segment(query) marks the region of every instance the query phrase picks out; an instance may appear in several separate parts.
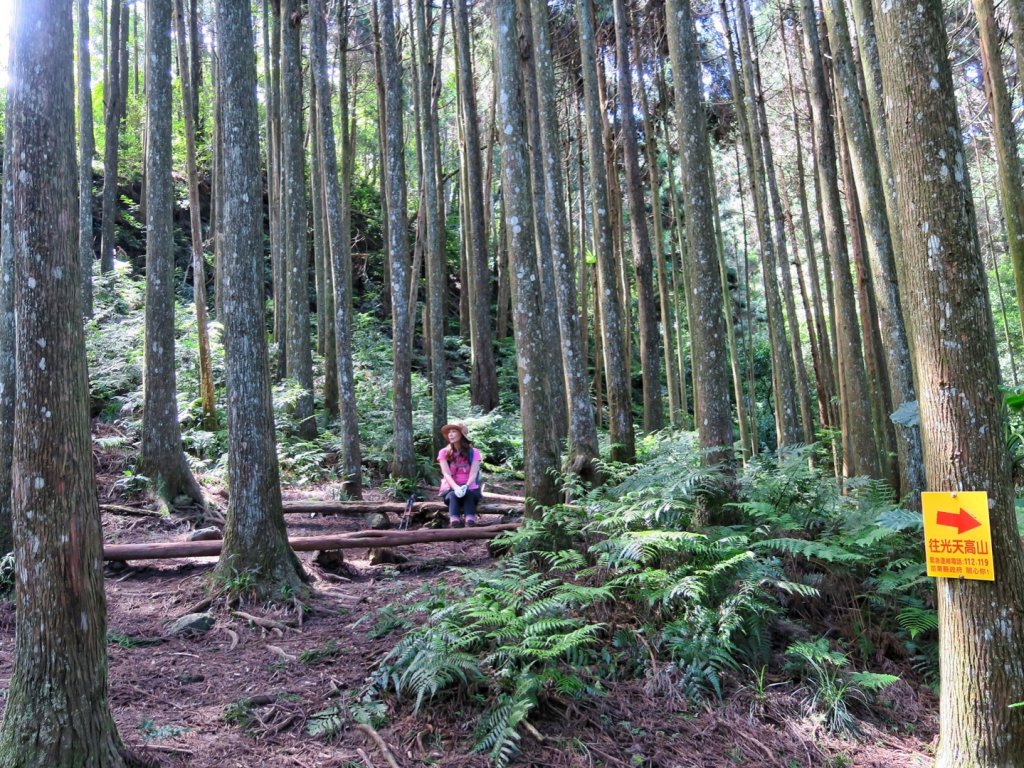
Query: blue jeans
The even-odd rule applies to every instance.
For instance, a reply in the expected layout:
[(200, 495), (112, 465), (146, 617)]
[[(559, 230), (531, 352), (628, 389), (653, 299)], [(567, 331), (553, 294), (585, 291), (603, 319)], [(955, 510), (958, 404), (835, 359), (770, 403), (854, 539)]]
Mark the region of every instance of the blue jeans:
[(442, 498), (448, 506), (449, 521), (457, 521), (464, 517), (467, 519), (475, 519), (475, 515), (477, 503), (482, 499), (482, 492), (478, 489), (468, 489), (464, 496), (460, 498), (451, 490), (446, 491), (442, 496)]

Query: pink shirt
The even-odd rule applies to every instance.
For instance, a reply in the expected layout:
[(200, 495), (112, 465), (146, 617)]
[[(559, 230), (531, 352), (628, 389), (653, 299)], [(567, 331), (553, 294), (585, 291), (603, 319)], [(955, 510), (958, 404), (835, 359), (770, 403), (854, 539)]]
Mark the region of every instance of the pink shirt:
[[(471, 449), (469, 458), (457, 453), (448, 460), (448, 464), (451, 475), (457, 485), (467, 485), (470, 490), (479, 488), (475, 476), (470, 483), (470, 473), (473, 460), (483, 461), (480, 453), (475, 447)], [(448, 446), (440, 450), (437, 458), (438, 462), (447, 457)], [(442, 494), (448, 489), (447, 481), (443, 479), (438, 492)]]

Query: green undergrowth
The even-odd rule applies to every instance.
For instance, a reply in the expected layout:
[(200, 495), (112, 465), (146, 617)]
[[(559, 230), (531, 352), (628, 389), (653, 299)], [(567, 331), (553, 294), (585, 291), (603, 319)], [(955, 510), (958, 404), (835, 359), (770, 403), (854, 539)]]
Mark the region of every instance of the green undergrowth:
[(618, 475), (615, 484), (586, 495), (577, 505), (553, 507), (503, 540), (509, 553), (494, 569), (462, 571), (461, 591), (434, 608), (415, 604), (421, 623), (400, 639), (367, 682), (366, 699), (419, 709), (439, 697), (454, 697), (475, 712), (475, 751), (488, 753), (496, 766), (508, 764), (530, 719), (565, 711), (574, 700), (603, 696), (617, 681), (643, 679), (689, 703), (713, 702), (756, 677), (786, 680), (799, 693), (808, 713), (832, 730), (853, 732), (878, 691), (898, 678), (866, 670), (891, 663), (904, 670), (912, 662), (927, 680), (936, 670), (934, 613), (928, 599), (920, 544), (915, 536), (920, 516), (899, 506), (889, 488), (876, 482), (852, 482), (842, 495), (834, 480), (809, 466), (810, 450), (754, 459), (739, 475), (732, 508), (738, 523), (695, 530), (691, 522), (700, 504), (724, 491), (722, 471), (702, 467), (693, 436), (685, 434), (650, 439), (643, 448), (644, 462), (632, 468), (606, 467)]
[[(95, 315), (86, 328), (92, 414), (105, 426), (94, 439), (97, 449), (120, 454), (123, 463), (120, 490), (126, 494), (144, 492), (148, 479), (134, 472), (141, 429), (143, 398), (145, 280), (121, 265), (111, 276), (95, 276)], [(179, 271), (174, 282), (178, 288), (175, 325), (177, 405), (184, 449), (193, 469), (206, 483), (227, 481), (227, 437), (223, 328), (214, 315), (208, 324), (218, 426), (211, 430), (203, 428), (200, 396), (198, 335), (190, 288)], [(353, 368), (365, 486), (377, 483), (388, 474), (393, 452), (393, 381), (392, 348), (386, 320), (367, 312), (357, 312), (353, 324)], [(339, 479), (336, 471), (341, 445), (337, 420), (323, 409), (324, 359), (314, 352), (314, 366), (318, 435), (313, 441), (301, 438), (292, 413), (302, 390), (295, 381), (286, 379), (273, 385), (272, 401), (277, 429), (277, 445), (282, 484), (293, 486), (317, 485)], [(447, 393), (450, 418), (465, 420), (485, 458), (484, 472), (490, 480), (521, 477), (523, 461), (522, 434), (516, 403), (511, 402), (485, 415), (473, 410), (464, 372), (470, 354), (459, 337), (445, 339), (452, 383)], [(438, 479), (433, 442), (431, 408), (426, 359), (416, 359), (412, 376), (414, 445), (420, 480), (432, 484)], [(271, 371), (276, 369), (277, 345), (269, 343)], [(406, 497), (408, 489), (394, 488), (396, 496)], [(272, 306), (268, 304), (268, 318), (272, 317)]]

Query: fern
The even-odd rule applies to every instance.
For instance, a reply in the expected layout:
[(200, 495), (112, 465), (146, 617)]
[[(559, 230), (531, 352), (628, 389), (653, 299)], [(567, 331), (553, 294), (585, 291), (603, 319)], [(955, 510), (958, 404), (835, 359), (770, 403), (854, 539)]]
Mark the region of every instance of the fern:
[(918, 635), (938, 628), (938, 616), (936, 610), (908, 606), (897, 615), (898, 624), (909, 633), (912, 639), (916, 639)]

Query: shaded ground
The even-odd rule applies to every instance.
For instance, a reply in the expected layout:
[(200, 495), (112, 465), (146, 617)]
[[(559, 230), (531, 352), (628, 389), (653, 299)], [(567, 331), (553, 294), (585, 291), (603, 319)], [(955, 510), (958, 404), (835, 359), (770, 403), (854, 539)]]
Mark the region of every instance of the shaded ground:
[[(491, 561), (484, 541), (413, 545), (402, 549), (409, 561), (399, 565), (370, 566), (365, 550), (347, 550), (348, 577), (327, 576), (306, 553), (300, 556), (314, 578), (310, 609), (297, 627), (295, 611), (269, 615), (252, 608), (250, 612), (296, 626), (266, 629), (221, 609), (213, 630), (191, 639), (167, 638), (167, 623), (200, 602), (213, 559), (152, 561), (107, 574), (111, 704), (123, 738), (132, 748), (159, 760), (161, 765), (206, 768), (313, 766), (382, 768), (389, 761), (367, 733), (350, 728), (329, 742), (306, 733), (310, 717), (361, 689), (370, 670), (405, 630), (389, 606), (406, 605), (417, 590), (459, 579), (450, 566), (483, 567)], [(712, 768), (727, 766), (903, 768), (928, 765), (937, 724), (935, 699), (900, 682), (888, 696), (889, 724), (866, 722), (859, 738), (835, 739), (804, 713), (798, 693), (786, 686), (770, 686), (762, 697), (736, 685), (721, 707), (691, 709), (679, 696), (664, 669), (647, 681), (614, 685), (608, 696), (544, 712), (531, 719), (535, 733), (524, 735), (516, 765), (589, 767)], [(475, 719), (463, 701), (432, 703), (415, 719), (406, 708), (391, 711), (379, 732), (399, 766), (487, 766), (486, 757), (470, 753)], [(194, 526), (187, 520), (104, 513), (107, 542), (180, 539)], [(292, 535), (313, 535), (364, 528), (362, 517), (287, 516)], [(14, 607), (0, 602), (0, 684), (5, 687), (12, 670)], [(108, 482), (101, 493), (103, 502), (116, 495)]]

